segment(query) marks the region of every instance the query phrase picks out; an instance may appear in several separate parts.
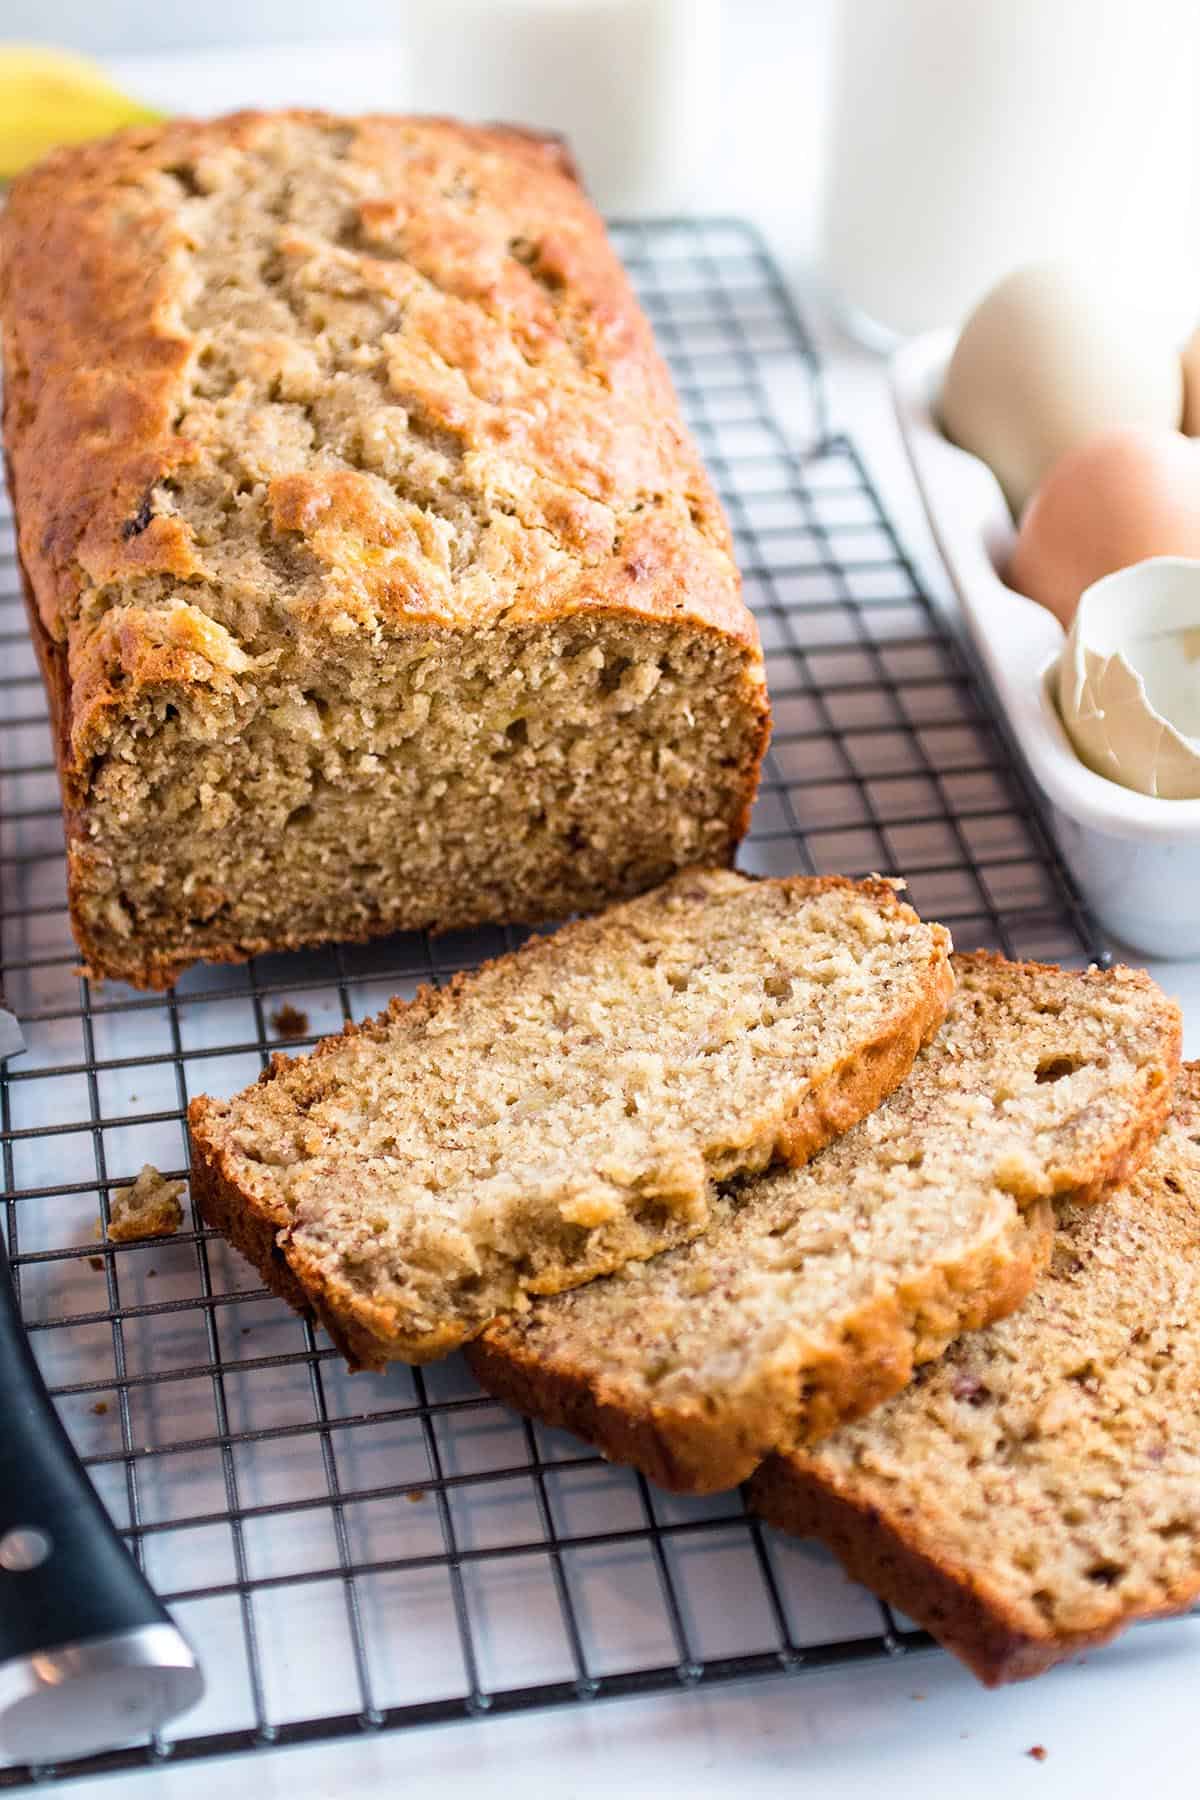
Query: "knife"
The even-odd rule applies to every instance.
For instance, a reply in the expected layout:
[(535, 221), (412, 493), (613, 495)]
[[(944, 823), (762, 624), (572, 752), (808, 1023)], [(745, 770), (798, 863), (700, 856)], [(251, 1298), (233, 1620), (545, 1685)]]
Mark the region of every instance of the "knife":
[[(3, 1240), (0, 1234), (0, 1584), (0, 1750), (17, 1763), (46, 1764), (97, 1752), (152, 1733), (201, 1699), (204, 1678), (189, 1645), (133, 1561), (84, 1471), (46, 1391), (25, 1332)], [(23, 1047), (17, 1025), (15, 1044), (8, 1038), (0, 1056)]]

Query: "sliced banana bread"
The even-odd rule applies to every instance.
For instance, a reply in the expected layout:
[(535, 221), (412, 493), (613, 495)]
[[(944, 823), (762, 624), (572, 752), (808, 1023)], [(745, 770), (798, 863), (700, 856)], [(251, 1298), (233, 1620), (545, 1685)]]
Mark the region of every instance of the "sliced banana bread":
[(1200, 1068), (1191, 1063), (1180, 1080), (1173, 1116), (1144, 1169), (1101, 1208), (1064, 1207), (1050, 1272), (1021, 1311), (985, 1332), (963, 1338), (903, 1394), (868, 1420), (837, 1433), (819, 1448), (771, 1458), (754, 1479), (749, 1493), (756, 1510), (788, 1531), (825, 1540), (853, 1574), (924, 1625), (990, 1685), (1030, 1676), (1146, 1617), (1187, 1607), (1200, 1593)]
[(961, 1332), (1005, 1314), (1022, 1300), (1051, 1253), (1053, 1200), (1092, 1198), (1139, 1166), (1167, 1114), (1180, 1051), (1180, 1014), (1147, 977), (1124, 969), (1079, 973), (973, 955), (954, 959), (959, 985), (946, 1022), (905, 1083), (876, 1111), (801, 1171), (766, 1174), (719, 1199), (705, 1238), (490, 1327), (469, 1355), (484, 1388), (548, 1422), (574, 1431), (668, 1487), (698, 1492), (730, 1487), (779, 1446), (814, 1440), (890, 1398)]
[(225, 1232), (293, 1304), (316, 1311), (353, 1363), (378, 1367), (390, 1358), (422, 1360), (451, 1349), (529, 1294), (555, 1292), (694, 1236), (706, 1228), (717, 1182), (782, 1158), (799, 1162), (856, 1121), (904, 1078), (920, 1045), (943, 1018), (953, 985), (946, 931), (921, 922), (887, 883), (799, 879), (758, 882), (721, 870), (687, 872), (652, 894), (562, 930), (327, 1042), (305, 1059), (276, 1058), (259, 1083), (230, 1101), (201, 1098), (192, 1104), (193, 1193), (207, 1221)]

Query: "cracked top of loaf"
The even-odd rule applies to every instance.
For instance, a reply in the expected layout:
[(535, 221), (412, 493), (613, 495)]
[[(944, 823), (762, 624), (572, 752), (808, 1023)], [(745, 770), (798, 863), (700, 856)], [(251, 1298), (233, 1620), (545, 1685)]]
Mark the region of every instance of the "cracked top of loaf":
[(596, 608), (675, 622), (756, 646), (722, 513), (680, 419), (670, 380), (620, 265), (558, 144), (505, 128), (470, 128), (443, 120), (291, 113), (172, 123), (57, 153), (14, 184), (0, 230), (0, 310), (4, 325), (6, 441), (18, 511), (20, 552), (42, 626), (69, 664), (65, 773), (84, 771), (133, 693), (159, 683), (222, 686), (319, 655), (322, 644), (403, 629), (534, 623)]

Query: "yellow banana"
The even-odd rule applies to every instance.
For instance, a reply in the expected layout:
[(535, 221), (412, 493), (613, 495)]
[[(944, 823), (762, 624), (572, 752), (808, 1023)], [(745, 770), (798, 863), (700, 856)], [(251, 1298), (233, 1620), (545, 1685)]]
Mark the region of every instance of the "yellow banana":
[(0, 179), (8, 179), (58, 145), (80, 142), (106, 134), (124, 125), (154, 121), (163, 116), (120, 93), (89, 59), (72, 53), (30, 46), (0, 45)]

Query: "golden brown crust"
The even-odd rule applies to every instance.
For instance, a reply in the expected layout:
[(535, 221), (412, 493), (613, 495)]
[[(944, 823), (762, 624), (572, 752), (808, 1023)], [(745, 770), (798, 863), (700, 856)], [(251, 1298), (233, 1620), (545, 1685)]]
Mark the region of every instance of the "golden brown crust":
[[(147, 490), (188, 459), (192, 447), (171, 434), (170, 421), (192, 348), (172, 322), (179, 298), (172, 260), (185, 241), (177, 213), (161, 197), (134, 211), (141, 231), (121, 233), (118, 214), (157, 172), (223, 147), (251, 148), (275, 116), (245, 112), (207, 125), (182, 120), (156, 129), (136, 128), (106, 142), (57, 153), (13, 185), (3, 225), (7, 440), (21, 501), (20, 541), (40, 615), (54, 640), (67, 639), (84, 588), (153, 573), (185, 580), (198, 572), (194, 545), (183, 521), (159, 516), (135, 534), (126, 529)], [(586, 202), (537, 141), (515, 131), (461, 127), (450, 122), (368, 118), (356, 122), (353, 153), (402, 188), (411, 137), (434, 159), (503, 149), (514, 164), (499, 177), (517, 195), (562, 219), (555, 266), (542, 279), (578, 289), (594, 318), (594, 336), (607, 357), (606, 377), (675, 412), (669, 383), (624, 276)], [(628, 538), (602, 586), (604, 604), (650, 617), (686, 611), (702, 627), (753, 642), (755, 631), (732, 580), (723, 522), (715, 558), (699, 533), (678, 536), (651, 513), (644, 538)], [(339, 491), (308, 475), (290, 478), (290, 528), (317, 530), (316, 518), (340, 509)], [(696, 507), (720, 517), (691, 447), (676, 426), (671, 438), (677, 465), (654, 473), (696, 493)], [(77, 766), (86, 758), (88, 707), (101, 704), (98, 672), (93, 693), (72, 692), (72, 738)], [(663, 453), (661, 441), (640, 451), (631, 428), (610, 446), (614, 456), (634, 462)], [(537, 297), (515, 291), (503, 296), (518, 320), (534, 329)], [(618, 462), (598, 472), (601, 486), (627, 487), (634, 471)], [(470, 247), (442, 244), (439, 253), (459, 256), (459, 279), (471, 284)], [(521, 619), (548, 616), (535, 588), (521, 609)], [(398, 202), (362, 201), (364, 226)], [(538, 437), (557, 462), (580, 452)], [(461, 627), (479, 621), (442, 610), (434, 621)], [(187, 679), (179, 661), (158, 678)], [(297, 113), (333, 130), (343, 122)]]
[[(196, 1209), (206, 1225), (220, 1232), (259, 1272), (266, 1286), (298, 1313), (322, 1325), (352, 1371), (384, 1369), (395, 1358), (417, 1365), (435, 1360), (460, 1346), (461, 1334), (448, 1325), (444, 1331), (411, 1338), (397, 1332), (394, 1319), (360, 1295), (331, 1282), (328, 1273), (291, 1242), (287, 1215), (272, 1213), (244, 1191), (226, 1147), (216, 1141), (210, 1122), (214, 1116), (210, 1098), (202, 1095), (190, 1103), (188, 1118), (191, 1144), (190, 1191)], [(313, 1048), (315, 1056), (361, 1028), (349, 1024), (343, 1033)], [(269, 1081), (286, 1058), (275, 1057), (259, 1081)], [(416, 1005), (438, 990), (422, 989), (411, 1004)]]
[(279, 1240), (288, 1224), (248, 1205), (238, 1183), (229, 1175), (224, 1154), (217, 1149), (201, 1153), (196, 1142), (197, 1128), (204, 1122), (204, 1096), (188, 1110), (193, 1139), (189, 1192), (203, 1223), (217, 1231), (257, 1269), (267, 1287), (300, 1315), (311, 1318), (324, 1327), (352, 1370), (378, 1366), (372, 1357), (373, 1340), (334, 1310), (325, 1305), (322, 1291), (311, 1292), (294, 1269)]
[[(1060, 1183), (1053, 1194), (1056, 1202), (1086, 1204), (1097, 1202), (1123, 1185), (1142, 1168), (1158, 1140), (1172, 1109), (1175, 1082), (1183, 1062), (1183, 1015), (1178, 1003), (1163, 994), (1147, 971), (1118, 965), (1107, 970), (1092, 966), (1077, 973), (1080, 980), (1101, 985), (1114, 976), (1129, 985), (1156, 995), (1161, 1007), (1162, 1056), (1138, 1071), (1135, 1086), (1137, 1116), (1135, 1126), (1120, 1146), (1109, 1145), (1086, 1165), (1072, 1170), (1069, 1179)], [(982, 971), (991, 966), (1001, 970), (1011, 965), (1001, 954), (987, 949), (955, 954), (956, 969)], [(1029, 961), (1020, 965), (1031, 977), (1060, 975), (1062, 966)]]
[[(379, 1369), (395, 1358), (418, 1363), (435, 1359), (462, 1344), (462, 1332), (449, 1323), (445, 1329), (414, 1338), (400, 1329), (393, 1311), (372, 1301), (350, 1284), (334, 1280), (290, 1238), (290, 1220), (243, 1187), (222, 1134), (220, 1103), (199, 1095), (189, 1106), (192, 1196), (205, 1222), (219, 1230), (258, 1268), (265, 1282), (293, 1307), (320, 1320), (354, 1369)], [(794, 1163), (803, 1162), (867, 1112), (902, 1081), (918, 1051), (944, 1017), (954, 989), (947, 932), (935, 926), (922, 1006), (896, 1019), (860, 1055), (839, 1065), (780, 1132), (776, 1154)], [(345, 1039), (365, 1033), (382, 1037), (394, 1019), (428, 1017), (451, 1008), (472, 977), (464, 970), (440, 988), (424, 987), (409, 1001), (394, 999), (383, 1013), (361, 1025), (351, 1023), (313, 1048), (310, 1063), (335, 1055)], [(898, 909), (915, 918), (889, 881), (830, 878), (748, 878), (773, 887), (802, 887), (810, 897), (837, 890), (856, 890), (889, 909)], [(518, 957), (549, 953), (549, 940), (494, 959), (492, 969), (513, 965)], [(290, 1066), (290, 1058), (278, 1052), (256, 1085), (268, 1085)], [(536, 1280), (529, 1290), (543, 1295), (558, 1291), (557, 1286)]]
[[(596, 418), (578, 419), (562, 442), (560, 417), (519, 424), (538, 454), (570, 476), (587, 467), (599, 492), (613, 496), (664, 480), (689, 496), (702, 525), (685, 532), (647, 508), (645, 531), (630, 536), (590, 599), (648, 617), (686, 615), (701, 627), (753, 643), (757, 638), (730, 567), (728, 530), (677, 414), (670, 382), (628, 283), (593, 210), (565, 170), (559, 150), (520, 130), (378, 116), (346, 121), (315, 113), (245, 113), (207, 123), (181, 120), (58, 152), (14, 183), (5, 212), (0, 300), (5, 329), (7, 442), (22, 500), (20, 541), (40, 613), (52, 638), (66, 639), (84, 589), (156, 572), (184, 581), (197, 573), (196, 547), (183, 520), (156, 516), (137, 533), (127, 528), (148, 488), (188, 461), (193, 446), (172, 434), (171, 419), (193, 348), (176, 324), (180, 280), (173, 260), (187, 246), (178, 208), (153, 181), (162, 172), (222, 149), (252, 150), (282, 117), (351, 136), (349, 158), (375, 169), (394, 194), (405, 195), (415, 160), (427, 190), (464, 160), (492, 194), (532, 209), (546, 224), (536, 279), (478, 265), (479, 247), (430, 214), (417, 221), (449, 287), (483, 296), (515, 333), (547, 331), (543, 288), (567, 288), (589, 316), (588, 352), (611, 392)], [(288, 526), (316, 529), (315, 518), (362, 500), (344, 480), (345, 495), (307, 475), (281, 485), (291, 496)], [(370, 239), (404, 203), (390, 197), (360, 201), (359, 226)], [(532, 587), (519, 610), (521, 619), (547, 617), (544, 598)], [(442, 608), (427, 616), (449, 625), (476, 624), (478, 618)], [(588, 448), (588, 432), (600, 429), (601, 443)], [(137, 230), (121, 230), (125, 208)], [(387, 605), (382, 579), (371, 591)]]
[(927, 1555), (898, 1519), (884, 1519), (875, 1507), (831, 1486), (803, 1479), (785, 1454), (770, 1457), (751, 1479), (748, 1496), (753, 1510), (769, 1523), (795, 1536), (817, 1538), (833, 1551), (850, 1576), (900, 1610), (918, 1619), (939, 1642), (959, 1656), (987, 1686), (1033, 1677), (1064, 1658), (1111, 1638), (1117, 1629), (1056, 1642), (1032, 1638), (1013, 1617), (1006, 1601), (968, 1568)]
[[(67, 862), (67, 901), (73, 936), (86, 959), (88, 952), (88, 932), (77, 903), (83, 884), (77, 864), (85, 849), (85, 828), (80, 807), (75, 801), (75, 786), (71, 780), (70, 711), (71, 686), (65, 645), (55, 641), (44, 626), (19, 547), (17, 557), (23, 602), (49, 708), (52, 744), (61, 786), (65, 851)], [(6, 480), (15, 516), (18, 512), (15, 477), (11, 457), (6, 455)], [(146, 986), (170, 986), (179, 970), (162, 980), (153, 980), (153, 963), (145, 963)], [(85, 963), (80, 972), (98, 976), (101, 972)]]
[[(865, 1415), (907, 1386), (918, 1360), (937, 1354), (952, 1337), (1001, 1317), (1020, 1305), (1049, 1261), (1054, 1236), (1048, 1206), (1038, 1206), (1026, 1221), (1014, 1218), (1010, 1235), (980, 1245), (954, 1269), (931, 1270), (925, 1282), (881, 1297), (850, 1318), (836, 1348), (805, 1363), (798, 1392), (796, 1372), (784, 1369), (714, 1415), (699, 1399), (631, 1406), (627, 1391), (561, 1359), (549, 1364), (518, 1334), (499, 1321), (466, 1349), (470, 1367), (487, 1392), (546, 1424), (567, 1430), (600, 1448), (608, 1459), (633, 1466), (667, 1490), (693, 1494), (718, 1492), (743, 1482), (796, 1427), (801, 1407), (806, 1441), (815, 1442), (841, 1424)], [(914, 1325), (918, 1318), (940, 1320), (936, 1337)]]
[[(941, 961), (931, 957), (925, 1004), (922, 1010), (864, 1044), (855, 1059), (809, 1097), (785, 1127), (777, 1148), (780, 1160), (799, 1167), (870, 1112), (906, 1078), (920, 1049), (932, 1038), (945, 1017), (955, 990), (955, 977), (949, 960)], [(938, 928), (938, 947), (943, 953), (950, 949), (949, 934)]]
[[(727, 525), (680, 419), (669, 379), (625, 276), (560, 144), (511, 127), (470, 128), (450, 121), (247, 112), (209, 123), (181, 120), (58, 152), (13, 185), (0, 225), (0, 300), (5, 356), (5, 430), (27, 594), (58, 725), (58, 752), (67, 820), (72, 911), (91, 878), (87, 818), (98, 768), (115, 732), (141, 699), (226, 690), (235, 677), (214, 663), (186, 608), (163, 631), (163, 593), (182, 591), (200, 601), (210, 574), (203, 540), (182, 513), (147, 504), (211, 453), (183, 424), (200, 342), (186, 328), (189, 181), (207, 162), (269, 153), (272, 137), (292, 125), (336, 144), (355, 215), (327, 256), (403, 308), (413, 283), (442, 297), (398, 355), (392, 399), (411, 406), (427, 431), (452, 435), (488, 490), (498, 463), (528, 474), (527, 506), (513, 523), (509, 585), (448, 582), (436, 559), (416, 557), (402, 581), (373, 549), (392, 527), (375, 484), (358, 472), (312, 464), (269, 481), (270, 534), (324, 571), (324, 589), (289, 626), (330, 645), (346, 622), (384, 637), (423, 628), (460, 634), (497, 621), (516, 628), (584, 614), (662, 623), (746, 649), (744, 705), (757, 722), (731, 824), (730, 852), (747, 823), (769, 725), (756, 628), (742, 601)], [(105, 947), (80, 936), (89, 969), (161, 988), (196, 958), (195, 949), (130, 946), (119, 969)], [(316, 941), (285, 930), (205, 945), (205, 958), (221, 962)], [(466, 179), (483, 199), (477, 212), (442, 208), (439, 197)], [(400, 911), (346, 934), (360, 938), (413, 923)], [(494, 918), (484, 898), (444, 923), (461, 926)], [(494, 235), (508, 208), (519, 232), (505, 252)], [(303, 255), (302, 233), (280, 238)]]
[(1200, 1574), (1177, 1584), (1161, 1604), (1125, 1611), (1094, 1630), (1032, 1634), (999, 1585), (982, 1572), (942, 1553), (931, 1553), (919, 1520), (883, 1516), (877, 1508), (835, 1482), (815, 1479), (786, 1455), (769, 1457), (750, 1481), (748, 1496), (752, 1509), (772, 1525), (795, 1536), (817, 1538), (833, 1551), (850, 1576), (915, 1620), (990, 1687), (1029, 1679), (1064, 1661), (1109, 1642), (1138, 1621), (1186, 1611), (1200, 1595)]

